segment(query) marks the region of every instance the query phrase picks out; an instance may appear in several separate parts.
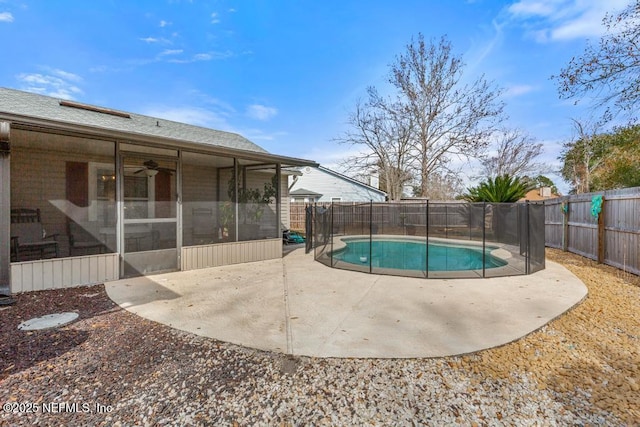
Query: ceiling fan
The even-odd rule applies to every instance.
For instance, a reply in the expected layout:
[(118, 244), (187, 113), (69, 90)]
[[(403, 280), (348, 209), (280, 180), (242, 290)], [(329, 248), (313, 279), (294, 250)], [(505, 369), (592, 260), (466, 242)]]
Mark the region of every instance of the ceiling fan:
[(159, 171), (166, 172), (172, 175), (174, 171), (175, 173), (175, 169), (160, 167), (156, 161), (150, 159), (144, 162), (143, 165), (144, 167), (133, 173), (136, 174), (144, 172), (148, 177), (152, 177), (156, 175)]

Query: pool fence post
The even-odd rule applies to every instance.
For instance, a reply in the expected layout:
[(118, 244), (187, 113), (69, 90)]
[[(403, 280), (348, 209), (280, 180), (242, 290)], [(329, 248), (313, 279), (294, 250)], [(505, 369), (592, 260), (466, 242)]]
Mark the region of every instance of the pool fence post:
[(331, 216), (330, 220), (331, 220), (329, 237), (330, 239), (330, 245), (331, 250), (330, 254), (330, 267), (333, 267), (333, 249), (334, 229), (334, 223), (333, 219), (334, 211), (334, 204), (332, 201), (331, 206)]
[(530, 203), (527, 199), (526, 204), (526, 222), (527, 226), (526, 230), (527, 230), (526, 238), (527, 242), (526, 247), (525, 274), (526, 275), (530, 274), (530, 258), (531, 260), (530, 253), (531, 249), (530, 236), (530, 226), (531, 228), (530, 219)]
[(369, 273), (372, 273), (372, 244), (373, 226), (372, 222), (373, 214), (372, 209), (373, 211), (373, 201), (374, 200), (370, 199), (370, 205), (369, 226)]
[(467, 202), (468, 209), (469, 215), (468, 214), (469, 233), (469, 239), (471, 242), (472, 238), (472, 216), (473, 212), (472, 210), (471, 203)]
[(428, 265), (429, 257), (429, 206), (429, 200), (427, 200), (426, 203), (426, 210), (425, 208), (426, 216), (425, 227), (426, 233), (425, 231), (426, 239), (426, 249), (425, 262), (426, 260), (425, 268), (426, 278), (430, 277), (429, 276), (429, 269)]
[(309, 218), (305, 217), (307, 229), (305, 230), (307, 235), (307, 239), (305, 243), (305, 249), (307, 254), (313, 250), (314, 254), (314, 261), (316, 258), (314, 247), (314, 241), (317, 240), (315, 235), (314, 235), (317, 229), (317, 224), (315, 224), (316, 218), (317, 209), (317, 205), (314, 201), (314, 204), (309, 204), (308, 208), (308, 212)]
[(445, 203), (445, 238), (448, 239), (448, 204)]
[(486, 201), (484, 201), (483, 204), (483, 229), (482, 262), (482, 277), (485, 278), (486, 263)]

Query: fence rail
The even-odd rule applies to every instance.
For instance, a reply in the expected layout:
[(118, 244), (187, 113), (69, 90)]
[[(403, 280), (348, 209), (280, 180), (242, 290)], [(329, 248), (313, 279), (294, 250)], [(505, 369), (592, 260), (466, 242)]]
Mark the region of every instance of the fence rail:
[[(545, 201), (545, 236), (546, 246), (557, 248), (575, 253), (621, 269), (625, 271), (640, 275), (640, 187), (633, 188), (575, 195)], [(602, 196), (602, 208), (597, 216), (592, 213), (592, 204), (596, 196)]]

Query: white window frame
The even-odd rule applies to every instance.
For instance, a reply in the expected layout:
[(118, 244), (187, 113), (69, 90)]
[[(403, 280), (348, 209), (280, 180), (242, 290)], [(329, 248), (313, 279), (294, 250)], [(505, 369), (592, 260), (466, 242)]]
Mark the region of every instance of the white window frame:
[(89, 200), (88, 219), (90, 221), (98, 221), (98, 216), (97, 211), (98, 207), (96, 203), (98, 199), (97, 192), (97, 184), (96, 186), (98, 170), (109, 170), (115, 175), (115, 164), (111, 163), (88, 162), (88, 196)]
[[(97, 188), (96, 183), (98, 174), (98, 170), (110, 170), (115, 174), (115, 165), (110, 163), (88, 162), (88, 194), (89, 200), (88, 221), (98, 221), (97, 206)], [(155, 217), (155, 203), (153, 202), (155, 199), (155, 179), (147, 179), (148, 191), (148, 198), (146, 198), (148, 206), (148, 215), (151, 219)], [(142, 200), (138, 198), (126, 198), (124, 202), (129, 201)], [(132, 175), (132, 173), (125, 172), (125, 175)]]

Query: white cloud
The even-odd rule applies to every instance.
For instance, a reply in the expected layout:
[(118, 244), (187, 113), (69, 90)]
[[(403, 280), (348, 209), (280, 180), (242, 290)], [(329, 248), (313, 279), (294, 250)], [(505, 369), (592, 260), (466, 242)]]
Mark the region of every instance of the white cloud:
[(189, 91), (189, 94), (197, 98), (201, 102), (214, 106), (219, 109), (224, 111), (223, 115), (227, 115), (230, 113), (235, 113), (236, 111), (234, 107), (230, 104), (217, 98), (211, 96), (196, 89), (194, 89)]
[(0, 22), (6, 22), (10, 23), (14, 21), (14, 19), (13, 15), (9, 12), (1, 12), (0, 15)]
[(527, 34), (537, 41), (542, 43), (554, 41), (560, 41), (584, 38), (597, 37), (603, 34), (605, 29), (601, 22), (607, 13), (616, 13), (623, 9), (628, 4), (628, 0), (520, 0), (507, 8), (507, 13), (513, 20), (523, 22), (527, 29)]
[(56, 69), (52, 69), (49, 71), (55, 75), (65, 80), (71, 81), (74, 82), (81, 82), (83, 79), (79, 76), (76, 74), (64, 71), (65, 70)]
[(347, 147), (336, 143), (326, 143), (321, 146), (315, 146), (311, 148), (311, 150), (301, 154), (299, 158), (309, 159), (317, 162), (323, 166), (338, 172), (346, 174), (350, 172), (346, 162), (348, 158), (361, 156), (367, 153), (360, 147), (351, 146)]
[(150, 37), (140, 38), (138, 39), (147, 43), (166, 43), (170, 44), (171, 42), (168, 40), (164, 38), (159, 38), (148, 36)]
[(190, 58), (186, 59), (170, 59), (169, 62), (174, 63), (191, 63), (201, 61), (205, 61), (225, 59), (234, 55), (231, 51), (226, 51), (224, 52), (217, 52), (199, 53), (194, 55)]
[(183, 53), (183, 50), (181, 49), (172, 49), (174, 50), (168, 49), (166, 49), (158, 55), (161, 55), (159, 56), (175, 55)]
[(521, 96), (536, 90), (534, 86), (523, 84), (519, 85), (512, 85), (507, 87), (504, 96), (506, 98), (511, 98)]
[(278, 111), (276, 108), (266, 106), (258, 104), (253, 104), (248, 106), (246, 112), (247, 116), (254, 119), (262, 121), (266, 121), (277, 115)]
[(160, 27), (165, 27), (172, 24), (171, 22), (163, 20), (161, 20), (159, 24)]
[(21, 89), (32, 92), (69, 100), (75, 99), (75, 96), (82, 94), (83, 92), (75, 83), (82, 81), (82, 78), (78, 75), (57, 69), (47, 69), (51, 74), (31, 73), (22, 73), (17, 76), (17, 80), (21, 83)]
[(511, 5), (508, 9), (511, 14), (519, 16), (529, 16), (533, 15), (542, 16), (550, 16), (555, 12), (562, 1), (552, 0), (522, 0)]
[(108, 67), (104, 65), (99, 65), (90, 68), (89, 71), (93, 73), (94, 72), (99, 73), (106, 72), (108, 69)]
[(493, 34), (490, 39), (472, 47), (469, 52), (464, 55), (470, 59), (468, 65), (470, 70), (474, 71), (488, 56), (489, 58), (495, 49), (502, 44), (504, 37), (503, 24), (498, 23), (497, 20), (492, 20), (492, 26)]
[(198, 54), (195, 54), (192, 58), (196, 61), (207, 61), (212, 59), (213, 57), (211, 54), (207, 53), (202, 53)]
[(222, 115), (216, 113), (202, 108), (194, 107), (168, 107), (161, 106), (157, 107), (151, 107), (144, 110), (143, 114), (151, 116), (188, 124), (222, 130), (229, 130), (230, 126)]
[(252, 141), (273, 141), (284, 136), (288, 135), (288, 133), (283, 131), (277, 131), (268, 133), (263, 130), (250, 128), (251, 129), (244, 129), (238, 132), (239, 133), (244, 136), (248, 139)]
[(215, 12), (211, 14), (211, 23), (213, 24), (217, 24), (221, 22), (219, 18), (218, 13), (215, 13)]

